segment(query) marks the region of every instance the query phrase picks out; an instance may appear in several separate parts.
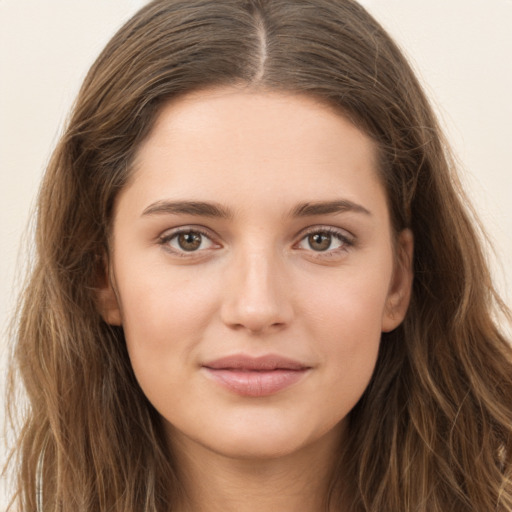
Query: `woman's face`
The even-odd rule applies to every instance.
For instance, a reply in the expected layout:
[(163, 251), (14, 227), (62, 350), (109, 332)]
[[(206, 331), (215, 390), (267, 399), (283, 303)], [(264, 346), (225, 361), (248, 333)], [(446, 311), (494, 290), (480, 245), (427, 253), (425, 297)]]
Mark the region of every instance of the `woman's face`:
[(377, 175), (375, 147), (371, 140), (338, 113), (308, 97), (289, 94), (246, 92), (227, 88), (194, 93), (164, 106), (150, 135), (137, 154), (133, 178), (116, 200), (109, 282), (99, 293), (104, 320), (123, 326), (131, 362), (141, 388), (162, 417), (172, 440), (236, 457), (274, 457), (339, 438), (346, 416), (364, 392), (374, 369), (382, 331), (392, 330), (402, 321), (408, 303), (411, 280), (410, 263), (413, 242), (408, 231), (393, 237), (385, 193)]

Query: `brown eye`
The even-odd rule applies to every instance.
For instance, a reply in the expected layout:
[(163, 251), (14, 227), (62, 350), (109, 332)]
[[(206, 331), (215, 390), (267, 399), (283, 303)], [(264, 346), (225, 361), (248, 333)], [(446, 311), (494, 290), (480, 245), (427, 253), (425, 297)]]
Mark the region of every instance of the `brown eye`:
[(218, 247), (209, 236), (197, 230), (183, 230), (163, 236), (160, 240), (160, 244), (167, 247), (169, 249), (174, 253), (184, 255), (187, 253), (202, 252), (202, 251)]
[(187, 252), (194, 251), (200, 248), (202, 241), (203, 236), (199, 233), (195, 232), (184, 232), (186, 233), (181, 233), (177, 235), (177, 241), (179, 248)]
[(331, 245), (332, 241), (332, 236), (328, 233), (316, 233), (308, 235), (307, 239), (309, 247), (315, 251), (325, 251), (329, 249)]
[(305, 234), (303, 236), (295, 247), (299, 249), (319, 253), (324, 253), (332, 256), (341, 252), (346, 252), (349, 247), (353, 246), (354, 242), (345, 231), (337, 228), (331, 228), (321, 229), (321, 228)]

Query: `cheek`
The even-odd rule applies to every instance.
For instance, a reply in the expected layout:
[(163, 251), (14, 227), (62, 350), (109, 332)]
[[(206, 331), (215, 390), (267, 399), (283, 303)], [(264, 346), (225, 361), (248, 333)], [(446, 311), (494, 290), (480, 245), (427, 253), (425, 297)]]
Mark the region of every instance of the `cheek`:
[(130, 273), (130, 280), (119, 276), (119, 282), (124, 284), (118, 290), (121, 297), (122, 320), (128, 349), (134, 370), (138, 373), (144, 373), (165, 365), (178, 369), (178, 363), (183, 364), (190, 360), (195, 346), (200, 342), (202, 334), (209, 324), (216, 311), (218, 288), (213, 279), (199, 279), (192, 277), (190, 271), (186, 272), (176, 268), (156, 268)]
[(383, 266), (366, 266), (362, 269), (352, 268), (341, 269), (336, 273), (331, 273), (320, 279), (312, 279), (303, 283), (303, 289), (308, 291), (301, 316), (311, 319), (311, 325), (324, 330), (327, 339), (338, 338), (346, 341), (349, 347), (353, 342), (357, 345), (364, 344), (366, 340), (372, 340), (380, 338), (383, 315), (386, 307), (386, 303), (391, 275), (391, 264)]
[(326, 396), (333, 406), (333, 412), (342, 404), (344, 409), (342, 413), (346, 415), (359, 399), (369, 382), (373, 373), (378, 354), (381, 336), (382, 318), (385, 309), (389, 280), (382, 277), (390, 274), (374, 272), (358, 272), (354, 270), (340, 273), (337, 279), (331, 279), (325, 282), (323, 287), (317, 280), (315, 287), (310, 287), (311, 291), (307, 302), (304, 306), (305, 310), (303, 317), (310, 320), (307, 326), (309, 338), (315, 340), (313, 346), (318, 358), (325, 370), (324, 377), (324, 385), (329, 391)]

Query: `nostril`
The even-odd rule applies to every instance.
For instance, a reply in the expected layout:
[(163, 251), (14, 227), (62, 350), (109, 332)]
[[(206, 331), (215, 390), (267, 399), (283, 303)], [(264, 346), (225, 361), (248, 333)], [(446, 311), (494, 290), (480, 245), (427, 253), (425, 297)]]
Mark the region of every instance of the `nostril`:
[(223, 315), (223, 320), (226, 325), (235, 330), (246, 330), (255, 333), (259, 333), (269, 331), (274, 331), (284, 329), (289, 322), (284, 316), (285, 309), (280, 309), (260, 311), (252, 309), (245, 309), (240, 307), (233, 306), (230, 308), (224, 308)]

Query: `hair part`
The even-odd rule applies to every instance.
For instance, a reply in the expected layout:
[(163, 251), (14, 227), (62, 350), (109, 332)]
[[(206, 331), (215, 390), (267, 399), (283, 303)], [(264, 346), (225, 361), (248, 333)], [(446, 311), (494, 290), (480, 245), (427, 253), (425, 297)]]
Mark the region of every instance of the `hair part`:
[(454, 171), (449, 151), (424, 93), (400, 50), (376, 21), (353, 0), (156, 0), (144, 7), (118, 31), (95, 62), (84, 81), (67, 128), (50, 161), (39, 195), (35, 264), (20, 303), (12, 377), (22, 380), (30, 403), (16, 449), (19, 464), (17, 494), (21, 510), (46, 510), (162, 512), (170, 510), (183, 493), (164, 438), (159, 416), (137, 385), (127, 354), (122, 328), (107, 325), (99, 315), (95, 297), (99, 280), (104, 279), (104, 265), (116, 197), (129, 181), (137, 150), (148, 135), (163, 104), (191, 92), (221, 86), (305, 94), (335, 107), (375, 141), (380, 155), (380, 177), (385, 184), (394, 231), (410, 228), (415, 236), (415, 277), (411, 305), (402, 327), (383, 335), (376, 371), (366, 392), (350, 415), (349, 438), (339, 454), (339, 465), (356, 478), (350, 487), (333, 474), (328, 510), (334, 510), (349, 495), (355, 512), (407, 511), (432, 512), (506, 511), (512, 509), (511, 471), (512, 379), (510, 347), (492, 318), (500, 302), (492, 286), (479, 235)]

